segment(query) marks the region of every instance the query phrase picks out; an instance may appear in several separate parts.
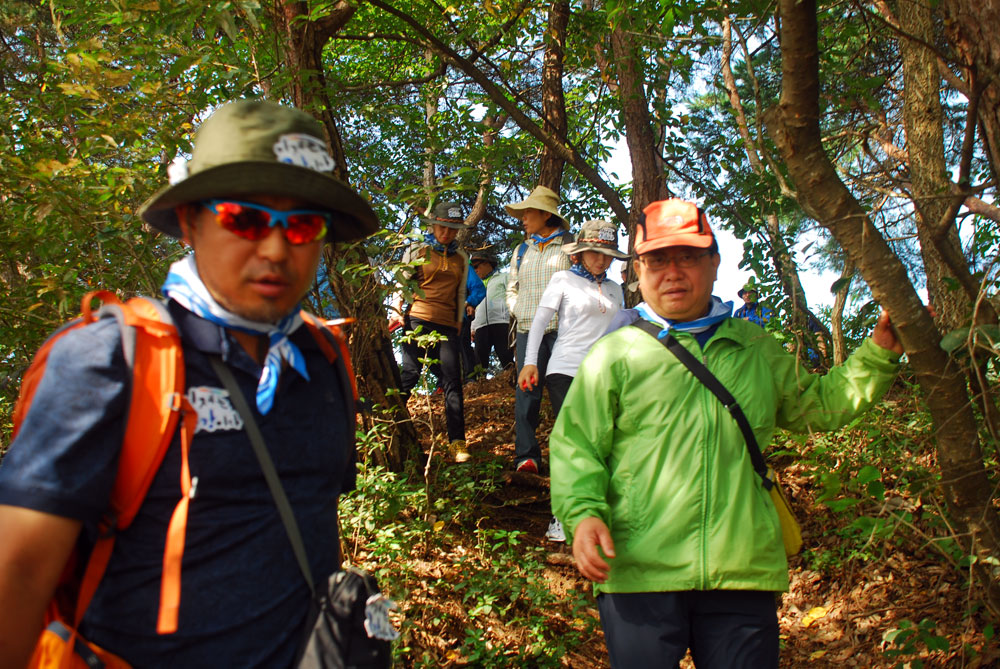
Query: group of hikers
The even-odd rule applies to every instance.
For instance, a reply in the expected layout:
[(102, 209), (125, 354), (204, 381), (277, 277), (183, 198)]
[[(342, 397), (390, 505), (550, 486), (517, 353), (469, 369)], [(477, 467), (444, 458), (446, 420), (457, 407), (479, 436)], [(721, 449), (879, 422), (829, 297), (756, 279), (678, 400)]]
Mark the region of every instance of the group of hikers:
[[(320, 123), (301, 111), (265, 101), (242, 100), (220, 107), (198, 128), (190, 161), (138, 213), (154, 229), (180, 239), (191, 253), (170, 267), (158, 312), (121, 305), (117, 317), (95, 317), (85, 304), (83, 321), (53, 337), (0, 469), (0, 667), (45, 666), (39, 635), (66, 587), (78, 600), (67, 621), (74, 641), (112, 667), (298, 666), (317, 584), (342, 569), (337, 520), (339, 495), (355, 487), (353, 378), (341, 334), (298, 306), (315, 279), (324, 243), (362, 239), (380, 227), (369, 202), (336, 177)], [(593, 583), (612, 667), (676, 666), (689, 648), (697, 667), (777, 667), (779, 644), (775, 596), (789, 585), (779, 517), (733, 413), (688, 365), (701, 364), (736, 400), (759, 443), (767, 446), (776, 428), (800, 431), (837, 429), (874, 405), (893, 382), (902, 349), (884, 312), (870, 336), (844, 364), (821, 376), (810, 373), (759, 324), (733, 316), (733, 304), (712, 295), (722, 258), (709, 219), (695, 204), (675, 199), (646, 203), (634, 234), (631, 262), (643, 301), (625, 310), (622, 286), (606, 277), (612, 259), (622, 259), (613, 222), (585, 221), (574, 238), (559, 211), (558, 194), (541, 186), (506, 210), (522, 222), (526, 241), (514, 250), (505, 284), (491, 255), (467, 255), (454, 241), (464, 224), (461, 208), (445, 202), (426, 216), (427, 234), (407, 251), (417, 297), (391, 317), (409, 331), (440, 334), (429, 356), (416, 342), (403, 347), (403, 393), (413, 391), (423, 358), (438, 360), (451, 455), (467, 461), (458, 332), (469, 315), (476, 343), (508, 365), (507, 312), (516, 319), (515, 469), (541, 472), (544, 456), (535, 434), (544, 387), (558, 416), (548, 441), (552, 507), (581, 575)], [(135, 432), (164, 442), (131, 508), (120, 508), (121, 488), (137, 470)], [(153, 388), (169, 370), (176, 391), (157, 395)], [(150, 356), (166, 352), (170, 363), (150, 364)]]

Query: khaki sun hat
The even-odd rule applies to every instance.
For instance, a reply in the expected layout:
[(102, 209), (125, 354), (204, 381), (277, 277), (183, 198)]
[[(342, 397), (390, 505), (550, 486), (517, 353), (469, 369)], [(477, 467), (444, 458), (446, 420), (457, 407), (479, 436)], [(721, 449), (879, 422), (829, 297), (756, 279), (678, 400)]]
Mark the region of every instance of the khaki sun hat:
[(587, 250), (595, 251), (619, 259), (628, 259), (628, 254), (619, 251), (617, 247), (617, 223), (601, 219), (586, 221), (582, 226), (575, 243), (564, 244), (562, 250), (566, 254), (577, 254)]
[(140, 216), (153, 227), (177, 238), (182, 234), (174, 208), (179, 205), (213, 198), (264, 195), (294, 197), (337, 215), (326, 237), (326, 241), (348, 241), (363, 238), (379, 230), (378, 220), (368, 201), (349, 186), (332, 175), (335, 163), (327, 151), (322, 126), (314, 118), (299, 110), (263, 100), (240, 100), (220, 107), (202, 123), (195, 136), (191, 160), (185, 164), (171, 166), (170, 184), (149, 198), (139, 210)]
[(461, 203), (449, 202), (441, 202), (434, 206), (430, 215), (422, 217), (421, 220), (428, 225), (439, 224), (448, 228), (461, 229), (472, 227), (466, 224)]
[(639, 255), (655, 250), (675, 246), (689, 246), (699, 248), (709, 248), (714, 240), (714, 236), (704, 212), (693, 203), (678, 199), (670, 199), (652, 202), (643, 210), (643, 214), (636, 228), (635, 252)]
[(505, 209), (509, 214), (519, 220), (523, 220), (524, 211), (528, 209), (535, 209), (552, 214), (557, 218), (562, 228), (569, 230), (569, 223), (558, 213), (558, 206), (561, 200), (556, 192), (544, 186), (537, 186), (525, 200), (507, 205)]

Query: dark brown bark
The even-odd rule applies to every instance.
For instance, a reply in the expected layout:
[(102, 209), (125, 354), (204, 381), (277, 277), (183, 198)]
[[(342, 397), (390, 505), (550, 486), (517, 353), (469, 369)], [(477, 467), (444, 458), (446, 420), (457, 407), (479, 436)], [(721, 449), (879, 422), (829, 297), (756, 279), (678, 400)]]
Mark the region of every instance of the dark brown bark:
[(347, 165), (339, 132), (333, 111), (336, 107), (329, 98), (323, 73), (322, 52), (324, 47), (334, 34), (342, 28), (353, 15), (357, 9), (344, 0), (338, 1), (329, 14), (319, 21), (306, 21), (309, 11), (307, 3), (296, 0), (277, 0), (275, 15), (276, 25), (285, 37), (283, 44), (285, 64), (293, 74), (290, 95), (294, 106), (314, 114), (323, 124), (335, 164), (334, 174), (341, 179), (348, 182)]
[[(954, 274), (938, 250), (932, 232), (940, 225), (948, 228), (941, 242), (948, 245), (951, 257), (963, 257), (955, 223), (944, 151), (943, 113), (940, 101), (940, 82), (936, 55), (924, 45), (933, 42), (931, 9), (924, 1), (900, 2), (898, 9), (900, 30), (916, 39), (900, 38), (899, 45), (903, 66), (904, 81), (903, 94), (903, 115), (906, 132), (907, 160), (912, 183), (911, 194), (919, 221), (917, 228), (928, 285), (929, 300), (935, 307), (938, 321), (946, 331), (959, 327), (967, 319), (971, 305), (966, 294), (949, 286), (954, 280)], [(969, 272), (966, 265), (960, 271)]]
[[(548, 29), (546, 33), (546, 50), (543, 62), (542, 81), (542, 107), (543, 131), (565, 142), (568, 128), (563, 87), (563, 63), (567, 28), (570, 12), (569, 2), (565, 0), (554, 0), (550, 8)], [(542, 153), (538, 183), (551, 189), (557, 193), (561, 191), (561, 184), (565, 159), (550, 147), (545, 146)]]
[(782, 89), (778, 106), (767, 111), (767, 129), (784, 157), (804, 211), (828, 228), (860, 271), (876, 299), (889, 311), (922, 390), (932, 419), (942, 488), (952, 519), (966, 548), (979, 559), (977, 572), (985, 586), (987, 603), (995, 610), (1000, 610), (1000, 588), (985, 562), (1000, 553), (1000, 519), (993, 504), (993, 487), (985, 470), (976, 421), (963, 372), (940, 348), (940, 335), (908, 279), (903, 266), (840, 179), (832, 162), (824, 152), (820, 130), (818, 32), (815, 0), (780, 0), (782, 72)]
[[(787, 326), (796, 339), (796, 352), (803, 361), (807, 361), (809, 348), (822, 352), (825, 359), (826, 343), (831, 337), (827, 329), (809, 308), (794, 259), (784, 239), (777, 214), (769, 213), (765, 215), (764, 233), (767, 240), (770, 258), (783, 292), (792, 305), (790, 311), (792, 322)], [(760, 160), (766, 149), (760, 146), (759, 135), (762, 131), (758, 126), (758, 137), (752, 136), (731, 66), (732, 43), (732, 23), (728, 18), (723, 21), (723, 56), (721, 64), (723, 80), (750, 165), (754, 173), (763, 178), (769, 174), (775, 175), (784, 194), (794, 197), (794, 191), (785, 181), (780, 170), (769, 161), (770, 169)], [(760, 210), (766, 212), (772, 207), (769, 200), (758, 204)], [(809, 322), (819, 327), (821, 333), (814, 333), (808, 326)], [(749, 75), (754, 80), (752, 68)], [(751, 67), (749, 57), (746, 66)], [(755, 104), (761, 105), (759, 98)]]
[(984, 131), (987, 152), (995, 180), (1000, 174), (1000, 95), (1000, 43), (996, 38), (1000, 28), (1000, 6), (995, 2), (985, 2), (981, 0), (948, 0), (939, 4), (944, 14), (946, 34), (958, 58), (971, 72), (973, 80), (978, 81), (983, 88), (978, 107), (978, 115)]
[[(349, 341), (360, 397), (383, 408), (393, 420), (388, 430), (389, 442), (386, 449), (370, 453), (378, 463), (399, 471), (410, 460), (420, 455), (418, 434), (398, 393), (387, 395), (387, 390), (399, 387), (399, 378), (386, 323), (385, 309), (382, 303), (385, 291), (376, 273), (365, 273), (363, 278), (348, 279), (332, 269), (337, 265), (333, 249), (328, 245), (326, 252), (329, 282), (342, 317), (357, 319), (348, 329)], [(334, 173), (348, 183), (348, 168), (327, 87), (323, 78), (322, 51), (326, 43), (352, 16), (356, 9), (345, 2), (339, 2), (331, 14), (320, 21), (309, 21), (307, 3), (276, 1), (274, 19), (287, 38), (283, 43), (286, 67), (293, 73), (291, 96), (295, 106), (315, 114), (323, 125), (336, 165)], [(339, 250), (340, 258), (353, 265), (368, 264), (369, 260), (358, 247)], [(363, 429), (370, 430), (380, 418), (370, 412), (361, 415)]]
[[(968, 323), (979, 294), (978, 281), (973, 277), (962, 251), (955, 215), (964, 195), (953, 196), (944, 153), (944, 118), (939, 96), (940, 84), (936, 55), (926, 46), (933, 42), (932, 13), (926, 1), (900, 2), (898, 14), (900, 28), (905, 36), (899, 40), (904, 76), (904, 123), (906, 129), (908, 164), (912, 185), (912, 196), (918, 218), (918, 233), (930, 301), (936, 312), (935, 319), (945, 333)], [(972, 365), (969, 369), (969, 380), (991, 433), (995, 434), (1000, 424), (1000, 417), (988, 385), (980, 382), (982, 376), (976, 368), (983, 366), (981, 351), (972, 351)], [(996, 316), (991, 303), (984, 302), (976, 311), (976, 323), (996, 323)], [(955, 279), (965, 290), (954, 289)]]
[(612, 28), (611, 43), (618, 94), (622, 110), (632, 170), (632, 192), (630, 217), (626, 219), (631, 247), (635, 228), (645, 206), (652, 202), (670, 197), (670, 192), (666, 183), (661, 157), (657, 152), (652, 118), (646, 93), (643, 63), (639, 49), (635, 42), (629, 13), (623, 12), (620, 21)]

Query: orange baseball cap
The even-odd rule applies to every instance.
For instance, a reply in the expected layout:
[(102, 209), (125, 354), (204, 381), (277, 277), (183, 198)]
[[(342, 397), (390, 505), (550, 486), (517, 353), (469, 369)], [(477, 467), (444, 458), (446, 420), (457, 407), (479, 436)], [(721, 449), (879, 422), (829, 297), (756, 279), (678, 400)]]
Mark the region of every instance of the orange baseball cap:
[(709, 225), (707, 217), (703, 211), (693, 203), (678, 199), (669, 199), (653, 202), (646, 207), (636, 229), (635, 253), (639, 255), (658, 249), (675, 246), (688, 246), (700, 248), (709, 248), (714, 240), (714, 235)]

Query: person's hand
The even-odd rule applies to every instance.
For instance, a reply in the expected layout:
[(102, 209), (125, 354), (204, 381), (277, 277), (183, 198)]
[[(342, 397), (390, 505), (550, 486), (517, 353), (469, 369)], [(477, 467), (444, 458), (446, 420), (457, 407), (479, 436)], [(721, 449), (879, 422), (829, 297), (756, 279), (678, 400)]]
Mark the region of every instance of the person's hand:
[(538, 369), (536, 365), (528, 364), (523, 366), (521, 371), (518, 377), (517, 384), (522, 390), (529, 391), (533, 389), (538, 382)]
[(904, 351), (901, 343), (898, 338), (887, 311), (883, 309), (874, 327), (871, 337), (874, 343), (884, 349), (891, 351), (901, 356)]
[(392, 332), (400, 327), (404, 326), (404, 319), (402, 315), (396, 312), (390, 312), (388, 324), (389, 331)]
[(466, 315), (473, 317), (475, 316), (476, 308), (470, 304), (466, 304)]
[(573, 546), (573, 553), (577, 568), (584, 577), (594, 582), (601, 583), (605, 582), (611, 567), (601, 555), (598, 546), (607, 558), (611, 559), (616, 556), (613, 541), (607, 526), (599, 517), (588, 517), (579, 523), (574, 531)]

